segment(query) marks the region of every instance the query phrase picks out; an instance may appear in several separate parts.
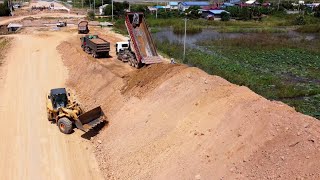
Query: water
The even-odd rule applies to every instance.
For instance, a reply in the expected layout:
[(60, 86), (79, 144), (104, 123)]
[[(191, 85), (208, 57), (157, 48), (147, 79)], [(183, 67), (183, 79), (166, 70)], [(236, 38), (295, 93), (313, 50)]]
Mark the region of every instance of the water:
[[(198, 42), (209, 41), (207, 40), (228, 39), (237, 38), (243, 36), (248, 36), (248, 35), (252, 36), (259, 35), (259, 33), (222, 33), (217, 31), (213, 29), (207, 28), (208, 29), (203, 29), (202, 32), (195, 34), (187, 34), (186, 39), (186, 46), (192, 48), (200, 48), (197, 44)], [(165, 41), (169, 41), (170, 43), (174, 43), (183, 44), (184, 39), (184, 35), (182, 34), (176, 34), (174, 33), (172, 28), (162, 28), (157, 32), (152, 34), (154, 39), (161, 42)], [(319, 34), (310, 34), (300, 33), (290, 30), (291, 31), (280, 33), (268, 33), (265, 35), (272, 36), (285, 36), (293, 40), (312, 40), (319, 39), (320, 41), (320, 37)]]

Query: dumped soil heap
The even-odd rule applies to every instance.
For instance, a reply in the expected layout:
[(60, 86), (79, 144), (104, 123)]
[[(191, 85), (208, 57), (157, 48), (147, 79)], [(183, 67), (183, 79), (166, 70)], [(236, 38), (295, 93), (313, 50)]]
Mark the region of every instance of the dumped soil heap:
[(219, 77), (209, 75), (199, 69), (178, 65), (165, 64), (149, 66), (140, 70), (128, 71), (124, 76), (122, 70), (129, 65), (114, 63), (103, 65), (98, 61), (92, 59), (70, 43), (64, 42), (58, 48), (69, 71), (68, 85), (77, 92), (79, 100), (87, 107), (100, 104), (108, 117), (109, 124), (94, 140), (95, 152), (106, 179), (234, 179), (293, 179), (298, 178), (319, 179), (320, 153), (320, 129), (319, 122), (314, 118), (298, 113), (292, 108), (282, 103), (268, 100), (254, 93), (250, 89), (232, 84)]

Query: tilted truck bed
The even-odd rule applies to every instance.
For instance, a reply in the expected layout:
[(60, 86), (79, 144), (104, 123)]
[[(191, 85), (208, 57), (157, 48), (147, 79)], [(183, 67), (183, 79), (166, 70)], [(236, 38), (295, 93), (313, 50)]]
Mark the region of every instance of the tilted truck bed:
[(125, 23), (131, 40), (135, 51), (137, 60), (140, 62), (147, 64), (151, 64), (158, 63), (162, 62), (161, 58), (158, 55), (153, 41), (144, 17), (143, 13), (127, 13), (126, 15), (126, 19)]

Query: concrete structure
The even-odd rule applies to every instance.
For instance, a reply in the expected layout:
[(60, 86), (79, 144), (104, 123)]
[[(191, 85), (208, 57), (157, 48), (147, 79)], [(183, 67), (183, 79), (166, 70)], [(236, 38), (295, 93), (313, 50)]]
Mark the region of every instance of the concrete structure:
[(107, 4), (105, 4), (99, 7), (99, 15), (103, 15), (104, 13), (104, 9), (107, 8), (105, 7), (109, 5)]
[(22, 28), (22, 25), (20, 24), (14, 23), (10, 23), (7, 27), (8, 31), (11, 32), (15, 32)]

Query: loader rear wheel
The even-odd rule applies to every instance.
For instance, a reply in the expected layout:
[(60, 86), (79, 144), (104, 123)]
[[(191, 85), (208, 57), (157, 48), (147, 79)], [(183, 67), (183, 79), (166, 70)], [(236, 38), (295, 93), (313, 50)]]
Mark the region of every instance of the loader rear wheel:
[(72, 123), (68, 118), (64, 117), (62, 119), (61, 117), (58, 121), (58, 127), (61, 132), (65, 134), (70, 134), (72, 130)]

